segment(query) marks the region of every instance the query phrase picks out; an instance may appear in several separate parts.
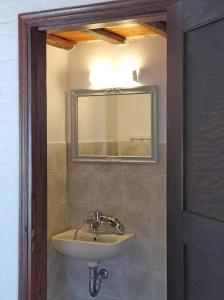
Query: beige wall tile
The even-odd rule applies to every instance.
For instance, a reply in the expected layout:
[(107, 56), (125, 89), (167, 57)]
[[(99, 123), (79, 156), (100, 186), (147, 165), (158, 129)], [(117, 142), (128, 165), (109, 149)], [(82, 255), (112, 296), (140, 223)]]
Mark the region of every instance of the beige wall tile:
[(150, 269), (158, 271), (161, 271), (166, 272), (167, 260), (166, 241), (165, 239), (161, 240), (157, 240), (153, 239), (151, 240), (150, 241)]
[[(70, 292), (70, 296), (69, 300), (92, 300), (93, 298), (87, 293), (82, 293), (78, 291), (72, 291)], [(119, 298), (121, 297), (117, 298), (103, 295), (99, 294), (96, 299), (99, 300), (125, 300), (127, 299)]]
[(137, 300), (135, 299), (142, 300), (161, 300), (156, 298), (152, 299), (150, 296), (151, 291), (150, 290), (150, 273), (146, 271), (138, 270), (134, 269), (130, 269), (127, 273), (124, 279), (125, 281), (124, 295), (124, 299), (133, 300)]
[[(102, 282), (102, 287), (100, 292), (100, 296), (102, 299), (106, 299), (106, 297), (120, 298), (122, 295), (123, 286), (123, 282), (122, 278), (123, 278), (122, 268), (117, 268), (117, 266), (110, 261), (106, 260), (101, 263), (100, 267), (104, 267), (108, 270), (109, 274), (109, 278)], [(68, 263), (69, 288), (71, 292), (72, 290), (76, 296), (80, 291), (88, 296), (88, 269), (84, 262), (79, 260), (70, 259)], [(98, 295), (97, 298), (98, 300)]]
[(82, 222), (86, 220), (91, 214), (90, 211), (93, 211), (93, 202), (77, 201), (75, 202), (70, 202), (69, 211), (69, 213), (70, 227), (73, 228), (77, 226)]
[(48, 174), (53, 174), (65, 172), (66, 174), (67, 166), (67, 144), (65, 143), (48, 143), (47, 148), (47, 152), (48, 170)]
[(125, 175), (121, 177), (121, 195), (122, 207), (128, 206), (131, 205), (135, 205), (142, 208), (149, 207), (150, 205), (150, 193), (151, 187), (149, 183), (149, 179), (148, 176), (138, 175)]
[(153, 175), (148, 177), (149, 181), (148, 183), (150, 187), (150, 199), (152, 207), (166, 207), (166, 176), (164, 175)]
[(69, 227), (68, 204), (61, 204), (60, 205), (56, 205), (54, 206), (48, 207), (48, 230), (48, 238), (49, 238), (53, 235), (59, 233), (68, 229)]
[[(117, 216), (124, 224), (128, 232), (137, 232), (137, 241), (134, 247), (129, 249), (119, 256), (115, 258), (101, 262), (101, 267), (105, 267), (109, 269), (110, 273), (110, 278), (103, 282), (102, 289), (97, 299), (102, 300), (166, 300), (166, 264), (166, 145), (160, 145), (160, 160), (158, 164), (118, 164), (96, 163), (80, 163), (68, 162), (69, 167), (68, 171), (69, 183), (69, 211), (70, 227), (75, 226), (88, 217), (88, 211), (97, 209), (102, 210), (105, 214)], [(70, 300), (84, 300), (92, 299), (88, 293), (88, 270), (84, 262), (74, 260), (70, 260), (68, 264), (69, 280)]]
[(134, 246), (127, 250), (125, 257), (126, 265), (128, 269), (130, 268), (134, 268), (139, 270), (143, 270), (147, 271), (150, 270), (151, 264), (150, 257), (151, 259), (150, 250), (151, 241), (150, 239), (139, 237), (137, 234), (136, 238), (136, 242)]
[(83, 163), (77, 162), (70, 162), (70, 168), (71, 176), (73, 177), (75, 174), (80, 173), (90, 173), (94, 174), (99, 173), (104, 174), (111, 173), (120, 174), (121, 170), (121, 164), (113, 163), (101, 163), (81, 162)]
[(54, 271), (54, 266), (57, 264), (66, 264), (67, 260), (67, 257), (63, 255), (56, 251), (52, 245), (50, 240), (49, 240), (47, 249), (48, 261), (48, 270), (49, 274)]
[[(64, 292), (66, 293), (62, 293), (57, 295), (56, 296), (53, 300), (69, 300), (69, 296), (70, 298), (69, 293), (70, 292)], [(51, 300), (50, 298), (49, 300)]]
[(93, 201), (94, 193), (94, 178), (93, 174), (83, 173), (78, 173), (73, 176), (69, 176), (69, 201), (72, 202), (78, 201), (87, 202)]
[(134, 269), (130, 269), (125, 279), (125, 295), (124, 299), (133, 300), (166, 300), (166, 281), (165, 274), (164, 272), (160, 272), (144, 271)]
[(142, 208), (135, 205), (131, 205), (127, 206), (127, 204), (124, 208), (122, 205), (122, 220), (125, 225), (126, 229), (127, 232), (131, 232), (135, 233), (141, 238), (150, 238), (151, 236), (151, 232), (150, 228), (151, 220), (152, 216), (150, 214), (150, 210), (146, 206), (143, 211)]
[(100, 207), (102, 205), (100, 204), (108, 203), (112, 205), (120, 205), (121, 197), (121, 178), (115, 174), (95, 174), (94, 189), (94, 203)]
[(88, 269), (84, 261), (78, 260), (80, 259), (75, 259), (69, 258), (68, 261), (67, 267), (68, 275), (68, 279), (69, 291), (81, 292), (84, 293), (88, 294), (89, 287), (88, 286), (88, 275), (89, 277)]
[(67, 272), (67, 268), (66, 266), (67, 258), (56, 251), (51, 245), (50, 237), (54, 234), (67, 230), (69, 227), (68, 209), (67, 188), (67, 147), (65, 143), (48, 144), (48, 251), (47, 256), (48, 254), (48, 300), (68, 300)]
[(55, 222), (54, 219), (54, 207), (52, 206), (50, 207), (48, 207), (47, 216), (47, 230), (48, 238), (52, 236), (55, 232), (54, 223)]
[(48, 277), (48, 284), (47, 289), (48, 299), (50, 300), (54, 300), (57, 298), (55, 297), (59, 297), (63, 294), (66, 294), (68, 291), (68, 275), (67, 268), (66, 264), (56, 264), (52, 269)]
[(55, 222), (59, 225), (55, 225), (56, 230), (60, 233), (61, 232), (66, 230), (69, 229), (69, 218), (68, 209), (68, 205), (67, 203), (65, 204), (55, 205)]
[(66, 203), (67, 201), (67, 177), (65, 173), (60, 173), (56, 174), (52, 174), (48, 175), (48, 206), (53, 206), (51, 205)]
[(166, 239), (166, 208), (164, 207), (154, 207), (153, 210), (152, 216), (150, 220), (150, 234), (151, 238), (158, 239)]
[(111, 216), (115, 216), (120, 219), (121, 222), (123, 222), (121, 214), (121, 205), (107, 203), (103, 203), (99, 204), (95, 202), (94, 201), (93, 206), (94, 210), (98, 210), (103, 212), (103, 214)]
[(164, 272), (151, 272), (150, 275), (149, 279), (150, 281), (150, 300), (167, 300), (167, 288), (166, 277), (166, 273)]
[(121, 173), (124, 174), (142, 174), (149, 175), (162, 174), (166, 174), (166, 144), (160, 144), (159, 147), (159, 159), (157, 163), (144, 163), (122, 164), (121, 167)]

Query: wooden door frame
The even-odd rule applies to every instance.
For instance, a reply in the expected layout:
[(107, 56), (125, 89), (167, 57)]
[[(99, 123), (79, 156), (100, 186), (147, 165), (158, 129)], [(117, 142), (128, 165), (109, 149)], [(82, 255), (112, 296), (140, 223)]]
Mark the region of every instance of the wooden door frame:
[(46, 151), (47, 146), (46, 97), (46, 31), (61, 28), (73, 28), (84, 25), (109, 22), (114, 21), (136, 19), (153, 14), (165, 12), (176, 0), (122, 0), (86, 5), (31, 13), (27, 13), (19, 15), (19, 87), (20, 109), (20, 227), (19, 232), (20, 236), (19, 251), (19, 300), (46, 300), (47, 280), (46, 266), (47, 264), (47, 158)]

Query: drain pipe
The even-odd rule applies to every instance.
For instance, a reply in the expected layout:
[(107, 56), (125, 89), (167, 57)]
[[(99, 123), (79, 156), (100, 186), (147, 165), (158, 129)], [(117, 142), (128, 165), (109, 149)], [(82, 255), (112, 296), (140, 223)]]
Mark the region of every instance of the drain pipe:
[(108, 276), (108, 271), (105, 269), (101, 269), (98, 273), (98, 267), (96, 266), (88, 266), (89, 270), (89, 292), (92, 297), (96, 297), (101, 289), (102, 279), (106, 279)]

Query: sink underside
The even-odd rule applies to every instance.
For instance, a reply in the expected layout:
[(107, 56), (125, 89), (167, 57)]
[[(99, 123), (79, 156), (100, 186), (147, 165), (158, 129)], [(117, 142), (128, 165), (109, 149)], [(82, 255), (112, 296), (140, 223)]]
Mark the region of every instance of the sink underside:
[(76, 241), (74, 238), (74, 230), (69, 230), (56, 235), (51, 237), (52, 244), (57, 251), (65, 255), (73, 258), (77, 258), (85, 260), (89, 262), (95, 262), (121, 254), (121, 253), (132, 245), (135, 239), (135, 234), (126, 234), (122, 235), (110, 234), (98, 234), (99, 241), (94, 241), (94, 237), (92, 233), (87, 232), (83, 230), (79, 230)]

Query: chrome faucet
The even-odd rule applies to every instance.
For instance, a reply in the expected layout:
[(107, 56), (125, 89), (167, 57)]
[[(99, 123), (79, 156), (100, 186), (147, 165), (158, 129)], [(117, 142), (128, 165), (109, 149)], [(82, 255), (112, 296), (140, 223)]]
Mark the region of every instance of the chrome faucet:
[(88, 218), (86, 221), (87, 224), (89, 224), (89, 228), (90, 230), (94, 235), (94, 240), (97, 241), (98, 241), (98, 237), (97, 232), (99, 229), (101, 223), (100, 218), (101, 220), (101, 212), (99, 211), (94, 211), (91, 213), (93, 213), (92, 217)]
[(77, 236), (78, 232), (84, 224), (88, 224), (89, 226), (90, 231), (93, 233), (95, 242), (96, 241), (98, 241), (98, 236), (99, 230), (101, 226), (107, 224), (114, 228), (115, 228), (117, 234), (122, 235), (125, 233), (125, 229), (124, 225), (120, 222), (118, 218), (111, 216), (103, 215), (101, 211), (96, 210), (96, 211), (91, 212), (94, 214), (92, 216), (81, 223), (75, 228), (74, 239), (75, 241), (77, 238)]
[(118, 218), (110, 216), (102, 215), (100, 217), (100, 225), (102, 225), (106, 224), (110, 225), (114, 228), (116, 229), (116, 233), (122, 235), (125, 233), (125, 228), (123, 224), (122, 224)]

